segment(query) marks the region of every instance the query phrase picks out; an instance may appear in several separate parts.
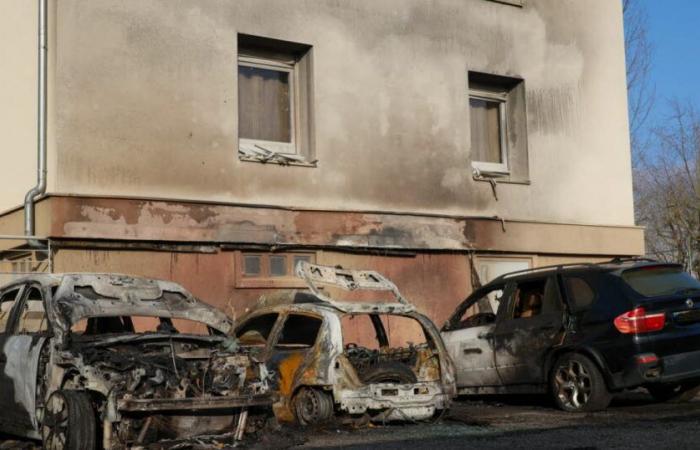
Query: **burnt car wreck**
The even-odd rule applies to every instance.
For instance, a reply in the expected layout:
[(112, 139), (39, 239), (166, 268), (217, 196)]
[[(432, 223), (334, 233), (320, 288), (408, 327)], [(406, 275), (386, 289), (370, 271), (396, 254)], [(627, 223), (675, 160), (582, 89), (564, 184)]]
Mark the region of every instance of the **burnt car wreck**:
[(234, 432), (234, 438), (240, 438), (245, 428), (249, 409), (269, 407), (272, 402), (268, 384), (270, 376), (264, 364), (255, 360), (228, 335), (234, 325), (224, 314), (196, 299), (182, 287), (172, 282), (106, 274), (76, 274), (54, 275), (42, 274), (20, 280), (0, 290), (0, 343), (2, 351), (0, 390), (0, 427), (6, 432), (43, 440), (45, 449), (121, 448), (206, 433)]
[[(448, 409), (456, 391), (453, 365), (438, 331), (432, 322), (405, 300), (394, 284), (376, 272), (346, 270), (300, 262), (295, 273), (307, 283), (309, 290), (280, 291), (260, 298), (255, 308), (238, 322), (235, 333), (241, 344), (267, 363), (268, 369), (276, 374), (274, 386), (278, 396), (274, 409), (277, 420), (309, 425), (323, 423), (339, 416), (355, 421), (389, 422), (427, 420)], [(395, 298), (367, 301), (374, 291), (385, 297), (390, 294)], [(355, 299), (345, 298), (350, 294), (355, 294)]]

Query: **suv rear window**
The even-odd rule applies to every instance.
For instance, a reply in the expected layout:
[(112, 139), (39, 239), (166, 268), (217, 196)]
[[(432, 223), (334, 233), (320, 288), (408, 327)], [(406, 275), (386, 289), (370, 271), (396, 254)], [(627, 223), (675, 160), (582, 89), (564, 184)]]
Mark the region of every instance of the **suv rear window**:
[(700, 291), (700, 282), (677, 266), (650, 266), (627, 270), (622, 273), (622, 279), (634, 290), (638, 293), (646, 297), (655, 297), (664, 295), (668, 295), (688, 293), (696, 290)]

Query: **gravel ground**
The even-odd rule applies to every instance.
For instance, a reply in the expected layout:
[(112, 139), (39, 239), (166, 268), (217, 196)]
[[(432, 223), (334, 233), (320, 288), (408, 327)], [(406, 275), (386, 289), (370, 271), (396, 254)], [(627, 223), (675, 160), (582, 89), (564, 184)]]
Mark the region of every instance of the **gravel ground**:
[[(483, 398), (457, 401), (448, 416), (433, 424), (408, 424), (350, 430), (342, 428), (307, 431), (289, 429), (265, 434), (260, 442), (248, 448), (351, 449), (379, 448), (383, 449), (440, 450), (463, 448), (496, 449), (595, 449), (638, 448), (671, 449), (700, 448), (700, 398), (685, 404), (653, 404), (649, 396), (640, 391), (618, 397), (607, 411), (585, 415), (569, 414), (558, 411), (540, 397)], [(0, 445), (0, 449), (27, 448), (25, 443), (6, 439)]]

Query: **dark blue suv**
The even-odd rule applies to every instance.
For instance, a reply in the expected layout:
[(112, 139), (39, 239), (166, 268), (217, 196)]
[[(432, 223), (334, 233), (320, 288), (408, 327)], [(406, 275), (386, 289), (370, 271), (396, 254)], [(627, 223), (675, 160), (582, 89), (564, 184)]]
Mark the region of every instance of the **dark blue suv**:
[(463, 302), (444, 326), (442, 335), (455, 364), (459, 394), (531, 393), (550, 392), (559, 408), (568, 411), (593, 411), (607, 408), (613, 393), (632, 388), (644, 387), (659, 401), (691, 399), (700, 389), (700, 282), (684, 271), (682, 266), (643, 259), (617, 259), (606, 263), (562, 265), (525, 270), (504, 275), (478, 289)]

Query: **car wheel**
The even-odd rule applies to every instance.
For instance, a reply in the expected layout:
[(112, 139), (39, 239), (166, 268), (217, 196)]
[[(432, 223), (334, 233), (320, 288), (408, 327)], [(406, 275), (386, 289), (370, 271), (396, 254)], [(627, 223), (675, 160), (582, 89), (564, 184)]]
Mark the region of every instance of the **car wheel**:
[(303, 387), (295, 394), (292, 401), (294, 414), (298, 423), (303, 426), (323, 424), (331, 420), (334, 414), (334, 410), (333, 399), (329, 394), (318, 389)]
[(646, 388), (653, 398), (658, 402), (668, 402), (681, 403), (690, 401), (697, 396), (700, 391), (700, 383), (696, 382), (691, 383), (661, 384), (648, 385)]
[(52, 393), (46, 403), (42, 423), (43, 448), (47, 450), (94, 450), (96, 446), (96, 425), (95, 414), (89, 397), (85, 392), (70, 390), (59, 390)]
[(367, 368), (364, 372), (359, 375), (363, 382), (368, 383), (387, 383), (412, 384), (417, 382), (417, 378), (414, 372), (405, 364), (395, 361), (383, 361)]
[(560, 409), (571, 412), (587, 412), (603, 410), (609, 405), (612, 396), (608, 390), (601, 372), (595, 364), (586, 356), (575, 353), (568, 353), (558, 359), (553, 368), (550, 379), (550, 387), (555, 402)]

